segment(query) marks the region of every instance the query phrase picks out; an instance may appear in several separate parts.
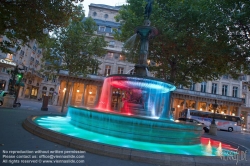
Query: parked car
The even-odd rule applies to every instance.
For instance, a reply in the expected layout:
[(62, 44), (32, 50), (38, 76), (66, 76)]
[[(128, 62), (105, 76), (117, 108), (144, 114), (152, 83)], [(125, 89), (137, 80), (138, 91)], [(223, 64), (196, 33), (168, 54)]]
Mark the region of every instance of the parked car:
[(192, 122), (190, 123), (202, 124), (203, 125), (203, 129), (207, 134), (209, 131), (209, 127), (205, 126), (204, 123), (200, 123), (200, 122), (194, 119), (184, 118), (178, 118), (179, 121)]

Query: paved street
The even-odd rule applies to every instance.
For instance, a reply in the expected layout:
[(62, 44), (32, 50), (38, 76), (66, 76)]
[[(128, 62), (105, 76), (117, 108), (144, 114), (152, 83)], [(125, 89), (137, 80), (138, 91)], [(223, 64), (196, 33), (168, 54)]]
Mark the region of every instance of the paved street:
[[(66, 147), (60, 145), (43, 139), (32, 134), (22, 128), (22, 122), (30, 115), (55, 114), (53, 113), (62, 114), (66, 113), (60, 113), (61, 107), (53, 106), (49, 106), (49, 111), (41, 111), (42, 102), (26, 100), (20, 100), (22, 104), (21, 108), (10, 109), (2, 108), (0, 106), (0, 152), (0, 165), (2, 165), (3, 157), (3, 151), (18, 150), (28, 150), (32, 151), (41, 150), (45, 151), (50, 150), (58, 150), (62, 151), (73, 150), (73, 149)], [(84, 159), (85, 164), (75, 164), (73, 165), (100, 166), (105, 166), (109, 165), (114, 166), (138, 166), (142, 165), (146, 166), (151, 164), (141, 163), (102, 156), (91, 154), (87, 152)], [(209, 136), (211, 137), (218, 138), (241, 144), (249, 150), (250, 148), (250, 133), (237, 133), (235, 132), (231, 133), (224, 131), (218, 131), (218, 136)], [(15, 165), (34, 165), (32, 164), (12, 164)], [(68, 164), (55, 164), (59, 165), (70, 165)], [(54, 164), (44, 164), (49, 166)], [(246, 159), (250, 161), (250, 157)], [(37, 165), (42, 165), (40, 164), (34, 164)], [(204, 136), (208, 136), (207, 134)]]

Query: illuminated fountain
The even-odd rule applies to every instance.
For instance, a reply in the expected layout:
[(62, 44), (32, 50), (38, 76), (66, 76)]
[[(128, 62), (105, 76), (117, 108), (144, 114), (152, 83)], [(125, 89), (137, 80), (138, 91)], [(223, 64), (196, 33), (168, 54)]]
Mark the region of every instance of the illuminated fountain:
[[(104, 80), (102, 91), (98, 105), (95, 109), (91, 109), (69, 106), (67, 116), (44, 116), (36, 117), (34, 116), (27, 118), (23, 125), (27, 130), (46, 139), (74, 148), (86, 150), (94, 153), (131, 160), (137, 155), (133, 155), (134, 150), (141, 150), (142, 158), (147, 156), (149, 152), (160, 152), (166, 154), (176, 154), (206, 156), (218, 156), (229, 155), (223, 152), (223, 148), (236, 153), (237, 149), (229, 145), (224, 144), (220, 142), (201, 137), (202, 133), (202, 125), (182, 122), (177, 122), (172, 119), (170, 104), (171, 94), (176, 88), (173, 84), (160, 79), (153, 78), (148, 76), (147, 64), (148, 46), (149, 38), (158, 34), (157, 29), (149, 26), (151, 21), (146, 20), (145, 25), (136, 28), (136, 33), (140, 35), (141, 39), (139, 62), (135, 67), (136, 75), (127, 75), (123, 74), (117, 75), (111, 75)], [(164, 164), (166, 158), (160, 156), (157, 160), (161, 159)]]
[(71, 119), (71, 124), (86, 130), (98, 133), (131, 140), (162, 144), (189, 145), (200, 143), (200, 139), (202, 132), (202, 126), (198, 125), (178, 123), (174, 122), (172, 118), (170, 105), (171, 93), (177, 88), (172, 84), (160, 79), (149, 77), (147, 62), (149, 39), (158, 34), (158, 30), (154, 27), (150, 27), (150, 22), (147, 18), (143, 26), (137, 27), (135, 31), (140, 37), (140, 53), (138, 62), (135, 66), (135, 75), (130, 75), (122, 74), (109, 76), (104, 81), (99, 103), (96, 109), (88, 110), (75, 107), (68, 107), (68, 115)]

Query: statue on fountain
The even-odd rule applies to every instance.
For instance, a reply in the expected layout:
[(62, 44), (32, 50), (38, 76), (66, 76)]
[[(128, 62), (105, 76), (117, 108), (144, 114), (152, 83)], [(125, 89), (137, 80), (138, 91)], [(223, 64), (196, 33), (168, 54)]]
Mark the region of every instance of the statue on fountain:
[(152, 10), (152, 5), (154, 1), (152, 0), (147, 0), (147, 6), (146, 4), (144, 15), (145, 15), (145, 19), (148, 20), (151, 14)]

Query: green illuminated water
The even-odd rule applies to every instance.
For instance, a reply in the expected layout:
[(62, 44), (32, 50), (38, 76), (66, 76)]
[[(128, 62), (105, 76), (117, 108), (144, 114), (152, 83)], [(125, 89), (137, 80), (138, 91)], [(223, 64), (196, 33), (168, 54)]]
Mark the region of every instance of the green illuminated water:
[(212, 147), (210, 143), (205, 145), (203, 144), (189, 145), (182, 146), (184, 145), (168, 145), (152, 143), (143, 142), (114, 137), (96, 133), (85, 130), (81, 128), (75, 126), (70, 123), (70, 117), (56, 116), (40, 116), (33, 121), (42, 127), (64, 134), (87, 140), (100, 143), (116, 146), (129, 148), (133, 149), (149, 151), (154, 152), (159, 152), (173, 154), (191, 155), (202, 156), (226, 156), (233, 153), (227, 153), (230, 150), (224, 149), (220, 146), (216, 147)]

